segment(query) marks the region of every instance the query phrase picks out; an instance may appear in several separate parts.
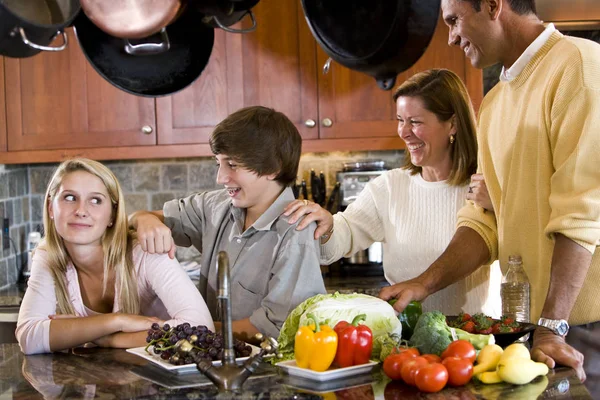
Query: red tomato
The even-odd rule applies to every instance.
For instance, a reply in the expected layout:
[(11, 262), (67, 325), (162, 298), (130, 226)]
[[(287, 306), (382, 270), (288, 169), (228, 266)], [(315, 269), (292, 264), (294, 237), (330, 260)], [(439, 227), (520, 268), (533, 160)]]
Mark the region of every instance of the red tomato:
[(415, 382), (417, 387), (420, 391), (433, 393), (442, 390), (448, 381), (449, 374), (445, 366), (439, 363), (429, 364), (418, 369), (415, 375)]
[(417, 370), (424, 366), (429, 364), (429, 361), (423, 357), (419, 356), (411, 359), (403, 363), (401, 370), (401, 376), (406, 384), (414, 386), (415, 384), (415, 375)]
[(385, 374), (390, 378), (394, 380), (398, 380), (401, 379), (401, 370), (402, 366), (405, 361), (410, 359), (416, 357), (413, 352), (405, 352), (398, 354), (392, 354), (386, 357), (383, 363), (383, 369)]
[(441, 362), (446, 368), (449, 374), (448, 381), (449, 386), (462, 386), (469, 382), (473, 374), (473, 363), (467, 359), (456, 357), (447, 357)]
[(399, 354), (407, 352), (410, 353), (414, 354), (415, 356), (419, 356), (420, 354), (419, 350), (415, 347), (403, 346), (399, 346), (393, 350), (392, 354), (396, 353)]
[(476, 353), (475, 349), (471, 343), (466, 340), (457, 340), (450, 343), (446, 349), (442, 352), (441, 357), (443, 359), (450, 357), (455, 357), (464, 358), (470, 360), (472, 364), (476, 358)]
[(442, 361), (441, 357), (435, 354), (425, 354), (420, 357), (422, 357), (428, 360), (429, 363), (438, 363), (442, 362)]

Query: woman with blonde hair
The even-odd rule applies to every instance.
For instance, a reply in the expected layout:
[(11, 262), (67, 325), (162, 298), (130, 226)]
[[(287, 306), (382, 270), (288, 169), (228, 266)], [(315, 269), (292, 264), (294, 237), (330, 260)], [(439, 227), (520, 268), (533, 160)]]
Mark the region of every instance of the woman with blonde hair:
[[(321, 262), (327, 264), (365, 249), (375, 242), (383, 242), (383, 266), (386, 279), (392, 285), (418, 276), (443, 252), (454, 234), (458, 211), (467, 199), (480, 204), (482, 212), (488, 212), (485, 199), (489, 199), (484, 182), (474, 176), (477, 166), (477, 147), (474, 111), (465, 85), (454, 72), (444, 69), (432, 69), (415, 74), (400, 85), (393, 94), (398, 122), (398, 135), (407, 145), (404, 166), (386, 172), (366, 185), (357, 198), (342, 212), (332, 215), (315, 203), (296, 201), (288, 206), (284, 215), (291, 215), (288, 223), (295, 223), (301, 216), (307, 215), (298, 225), (298, 230), (315, 220), (319, 224), (314, 236), (321, 237)], [(450, 315), (463, 311), (469, 313), (484, 312), (489, 315), (498, 316), (500, 312), (499, 279), (490, 281), (491, 268), (480, 268), (476, 273), (427, 298), (423, 306), (427, 310), (438, 310)], [(387, 299), (384, 287), (379, 296)]]
[(203, 298), (178, 263), (167, 255), (148, 254), (143, 251), (128, 228), (124, 199), (118, 180), (107, 167), (96, 161), (85, 159), (72, 159), (60, 164), (49, 183), (44, 202), (43, 216), (45, 236), (34, 253), (31, 274), (18, 317), (16, 335), (22, 351), (27, 354), (57, 351), (82, 345), (92, 342), (98, 346), (124, 348), (141, 346), (146, 343), (147, 332), (153, 323), (167, 323), (172, 326), (185, 322), (195, 325), (204, 325), (214, 331), (214, 324)]

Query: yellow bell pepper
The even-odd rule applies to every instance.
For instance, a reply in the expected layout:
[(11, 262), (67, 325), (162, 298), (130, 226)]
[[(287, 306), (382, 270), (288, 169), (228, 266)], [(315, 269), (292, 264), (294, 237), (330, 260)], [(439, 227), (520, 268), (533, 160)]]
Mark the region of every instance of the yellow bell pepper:
[(301, 326), (296, 333), (294, 348), (296, 364), (302, 368), (308, 368), (315, 371), (320, 372), (326, 371), (331, 365), (336, 355), (338, 338), (336, 332), (327, 325), (319, 325), (319, 323), (313, 314), (308, 314), (308, 318), (314, 320), (314, 325)]

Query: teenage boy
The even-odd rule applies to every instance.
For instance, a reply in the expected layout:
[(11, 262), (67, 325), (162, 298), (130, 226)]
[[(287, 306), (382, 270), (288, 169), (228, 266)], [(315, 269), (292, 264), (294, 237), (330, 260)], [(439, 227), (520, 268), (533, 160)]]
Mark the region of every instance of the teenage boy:
[[(210, 138), (210, 145), (218, 166), (217, 183), (224, 185), (224, 189), (200, 193), (165, 203), (162, 211), (138, 211), (130, 216), (130, 224), (137, 232), (142, 248), (150, 253), (168, 252), (173, 257), (176, 245), (183, 246), (193, 245), (202, 252), (199, 288), (214, 319), (221, 320), (217, 305), (217, 268), (216, 263), (218, 252), (225, 251), (229, 256), (233, 329), (237, 336), (247, 340), (258, 332), (277, 338), (281, 327), (289, 313), (300, 303), (311, 296), (326, 292), (321, 274), (319, 260), (319, 247), (314, 238), (315, 223), (307, 230), (297, 231), (282, 214), (285, 207), (295, 199), (290, 187), (296, 180), (301, 150), (301, 138), (297, 129), (285, 115), (267, 107), (255, 106), (242, 109), (232, 114), (218, 124)], [(220, 323), (216, 322), (214, 328), (219, 329)]]

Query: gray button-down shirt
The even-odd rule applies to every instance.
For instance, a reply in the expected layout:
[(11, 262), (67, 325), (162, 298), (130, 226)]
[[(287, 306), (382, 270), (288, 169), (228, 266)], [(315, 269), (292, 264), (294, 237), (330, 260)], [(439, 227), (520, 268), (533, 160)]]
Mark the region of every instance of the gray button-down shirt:
[(171, 230), (176, 244), (182, 246), (193, 245), (202, 252), (199, 288), (214, 319), (221, 320), (216, 298), (217, 276), (216, 260), (219, 251), (227, 252), (230, 264), (232, 320), (247, 319), (262, 333), (277, 338), (281, 327), (288, 314), (305, 299), (317, 294), (326, 293), (319, 265), (320, 248), (314, 237), (315, 223), (300, 232), (295, 229), (297, 224), (289, 224), (286, 217), (281, 216), (285, 206), (295, 199), (290, 188), (286, 188), (270, 207), (244, 233), (245, 210), (233, 206), (226, 190), (220, 190), (195, 194), (185, 198), (165, 203), (163, 208), (165, 223)]

